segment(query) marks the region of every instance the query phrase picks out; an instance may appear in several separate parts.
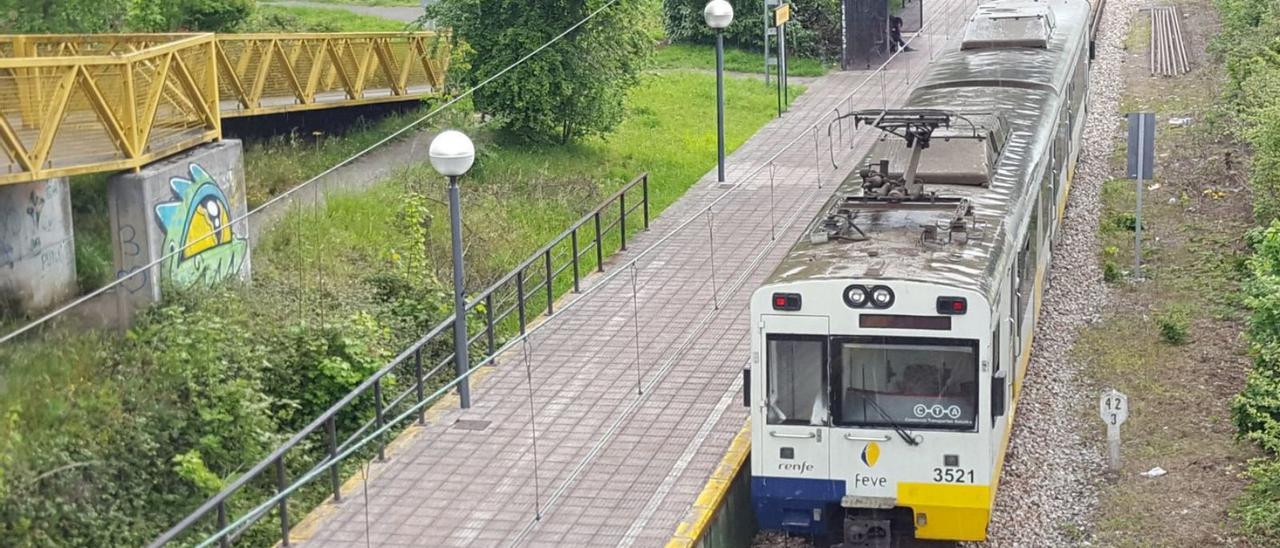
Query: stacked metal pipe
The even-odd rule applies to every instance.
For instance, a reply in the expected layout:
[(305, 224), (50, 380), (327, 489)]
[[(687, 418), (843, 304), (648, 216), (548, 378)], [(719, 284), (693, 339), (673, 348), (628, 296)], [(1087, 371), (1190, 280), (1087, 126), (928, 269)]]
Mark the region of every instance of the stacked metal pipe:
[(1189, 64), (1180, 23), (1181, 19), (1175, 6), (1164, 6), (1150, 8), (1151, 20), (1151, 71), (1152, 75), (1175, 76), (1189, 72)]

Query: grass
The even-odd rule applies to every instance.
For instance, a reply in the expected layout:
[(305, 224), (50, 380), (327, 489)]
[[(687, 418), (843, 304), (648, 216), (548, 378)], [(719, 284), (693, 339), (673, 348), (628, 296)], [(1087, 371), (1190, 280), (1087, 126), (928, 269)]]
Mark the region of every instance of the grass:
[(358, 14), (339, 8), (334, 9), (260, 4), (253, 17), (247, 24), (243, 32), (394, 32), (406, 30), (406, 23), (380, 17)]
[[(1248, 226), (1248, 216), (1232, 206), (1233, 201), (1203, 191), (1199, 181), (1213, 170), (1226, 144), (1221, 129), (1202, 122), (1219, 97), (1218, 79), (1212, 74), (1193, 74), (1174, 79), (1153, 79), (1145, 73), (1145, 60), (1150, 32), (1149, 17), (1137, 15), (1124, 41), (1130, 62), (1137, 61), (1136, 71), (1127, 74), (1119, 111), (1154, 111), (1159, 121), (1156, 180), (1145, 182), (1142, 219), (1142, 280), (1133, 280), (1136, 181), (1123, 178), (1125, 162), (1122, 140), (1110, 160), (1111, 179), (1102, 185), (1098, 255), (1109, 290), (1101, 321), (1083, 328), (1071, 351), (1086, 365), (1085, 376), (1096, 389), (1113, 388), (1129, 394), (1130, 416), (1122, 432), (1123, 469), (1102, 483), (1093, 544), (1113, 546), (1170, 546), (1235, 544), (1240, 524), (1226, 514), (1244, 484), (1239, 475), (1253, 449), (1233, 438), (1229, 403), (1242, 382), (1247, 360), (1237, 334), (1243, 329), (1240, 310), (1240, 233)], [(1078, 409), (1086, 437), (1101, 441), (1103, 430), (1091, 403)], [(1167, 118), (1196, 112), (1195, 130), (1168, 127)], [(1167, 478), (1145, 478), (1137, 474), (1158, 465), (1167, 470)], [(1214, 189), (1230, 190), (1232, 183)]]
[[(318, 3), (363, 6), (374, 6), (383, 7), (387, 6), (394, 7), (403, 7), (408, 6), (412, 7), (421, 6), (421, 0), (308, 0), (315, 3)], [(269, 5), (269, 3), (265, 2), (259, 5)]]
[[(151, 445), (117, 442), (123, 432), (152, 435), (151, 417), (184, 416), (170, 406), (138, 415), (133, 402), (156, 398), (145, 368), (163, 366), (167, 375), (172, 357), (189, 346), (203, 349), (180, 360), (183, 364), (212, 363), (292, 379), (347, 367), (340, 355), (314, 363), (307, 357), (336, 343), (376, 345), (383, 359), (447, 315), (448, 226), (441, 180), (425, 162), (403, 169), (369, 191), (329, 197), (323, 205), (293, 211), (265, 235), (254, 255), (254, 284), (217, 290), (216, 298), (193, 298), (202, 308), (120, 337), (108, 332), (51, 330), (26, 343), (0, 348), (0, 394), (9, 419), (0, 425), (0, 462), (13, 462), (16, 470), (38, 474), (67, 460), (45, 448), (75, 447), (86, 459), (147, 458), (111, 481), (173, 498), (162, 512), (112, 506), (113, 515), (137, 518), (131, 529), (146, 534), (170, 523), (204, 495), (175, 493), (169, 452)], [(651, 172), (652, 213), (661, 212), (715, 165), (714, 76), (704, 74), (647, 74), (629, 98), (627, 119), (614, 133), (567, 146), (515, 144), (484, 128), (473, 128), (480, 151), (476, 166), (463, 182), (469, 284), (475, 290), (509, 269), (640, 171)], [(380, 136), (403, 119), (369, 124), (340, 138), (277, 140), (245, 147), (250, 186), (264, 185), (257, 173), (273, 163), (295, 162), (293, 169), (309, 169)], [(773, 117), (773, 89), (749, 80), (726, 81), (728, 149), (737, 148)], [(101, 178), (77, 179), (79, 237), (110, 234), (89, 215), (103, 202)], [(98, 497), (82, 501), (75, 514), (88, 516), (114, 503), (106, 481), (86, 479), (83, 487)], [(225, 333), (234, 348), (249, 352), (271, 352), (259, 365), (213, 349), (219, 343), (189, 339), (210, 332)], [(374, 279), (396, 274), (421, 285), (391, 302)], [(325, 339), (325, 329), (367, 324), (371, 340)], [(297, 518), (323, 495), (324, 483), (318, 481), (290, 504)], [(325, 406), (332, 400), (290, 399), (283, 420), (306, 421), (313, 411), (292, 411), (294, 405)], [(405, 270), (401, 258), (425, 248), (427, 271)], [(252, 538), (269, 544), (274, 524), (268, 520), (252, 529)], [(58, 508), (47, 508), (35, 523), (37, 529), (64, 517)], [(295, 332), (311, 334), (299, 349), (282, 349), (278, 342), (294, 340)], [(0, 497), (0, 507), (27, 512), (21, 499)], [(414, 227), (425, 227), (425, 245), (411, 237)], [(83, 528), (65, 534), (77, 539), (92, 535)], [(289, 474), (296, 475), (307, 463), (289, 463)], [(556, 278), (556, 290), (567, 289), (567, 277)], [(605, 242), (606, 253), (619, 247), (615, 238)], [(541, 312), (538, 300), (531, 301), (530, 315)], [(412, 207), (418, 197), (426, 198), (425, 208)], [(640, 219), (630, 218), (629, 227), (638, 231)], [(164, 483), (144, 483), (135, 475)], [(190, 434), (183, 425), (174, 436)], [(242, 496), (242, 505), (257, 495)], [(271, 192), (257, 187), (260, 197)]]
[[(466, 177), (463, 195), (465, 215), (469, 220), (468, 235), (480, 249), (468, 263), (480, 283), (505, 272), (612, 192), (642, 172), (650, 172), (652, 215), (656, 215), (673, 202), (715, 164), (714, 77), (709, 74), (646, 74), (628, 100), (628, 117), (613, 133), (565, 146), (513, 143), (490, 131), (471, 130), (479, 148), (476, 166)], [(346, 136), (309, 143), (300, 139), (281, 138), (245, 147), (250, 198), (261, 200), (320, 169), (377, 139), (413, 113), (380, 122)], [(726, 82), (726, 147), (732, 152), (774, 116), (774, 90), (755, 81), (731, 80)], [(389, 206), (402, 200), (394, 194), (439, 178), (425, 162), (397, 172), (385, 189), (342, 198), (345, 209), (377, 211), (386, 217)], [(427, 186), (422, 192), (430, 198), (432, 248), (441, 267), (448, 267), (447, 212), (444, 208), (443, 185)], [(348, 230), (339, 218), (311, 224), (339, 249), (352, 245), (368, 247), (388, 240), (376, 234), (339, 235), (332, 232)], [(803, 86), (793, 86), (792, 96), (803, 93)], [(357, 222), (350, 229), (368, 230)], [(502, 222), (482, 222), (478, 220), (499, 218)]]
[[(671, 44), (659, 48), (654, 55), (655, 67), (661, 69), (693, 69), (713, 71), (715, 67), (714, 46), (697, 44)], [(725, 67), (726, 71), (759, 74), (764, 74), (763, 53), (729, 47), (725, 48)], [(788, 62), (788, 75), (793, 76), (823, 76), (832, 67), (816, 59), (789, 57)]]

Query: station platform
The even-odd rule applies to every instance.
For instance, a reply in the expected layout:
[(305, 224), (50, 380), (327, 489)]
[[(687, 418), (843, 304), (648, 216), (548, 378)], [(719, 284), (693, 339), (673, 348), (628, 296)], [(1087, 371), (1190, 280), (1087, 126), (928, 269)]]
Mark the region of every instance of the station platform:
[(388, 461), (374, 464), (348, 484), (342, 503), (324, 505), (292, 530), (291, 543), (306, 546), (657, 546), (693, 541), (724, 482), (707, 482), (718, 468), (740, 466), (745, 459), (741, 369), (749, 362), (748, 299), (791, 245), (836, 184), (851, 172), (878, 132), (829, 121), (851, 109), (892, 107), (906, 97), (911, 78), (919, 74), (933, 52), (952, 43), (974, 5), (973, 0), (947, 0), (924, 5), (925, 29), (882, 71), (835, 72), (814, 81), (786, 114), (768, 124), (728, 159), (727, 184), (717, 183), (714, 169), (613, 258), (608, 273), (586, 279), (584, 293), (565, 296), (554, 315), (532, 329), (525, 342), (508, 351), (474, 380), (471, 409), (434, 408), (426, 426), (410, 428), (388, 448)]

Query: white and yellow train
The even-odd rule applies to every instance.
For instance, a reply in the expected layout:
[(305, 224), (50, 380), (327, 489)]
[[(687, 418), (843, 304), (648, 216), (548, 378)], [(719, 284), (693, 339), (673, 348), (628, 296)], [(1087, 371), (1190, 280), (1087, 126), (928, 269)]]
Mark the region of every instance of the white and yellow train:
[(1090, 6), (1086, 0), (1018, 0), (985, 3), (971, 16), (959, 47), (939, 54), (901, 109), (850, 113), (855, 125), (871, 125), (887, 133), (870, 151), (864, 168), (842, 183), (751, 302), (752, 348), (748, 400), (752, 424), (751, 491), (760, 528), (817, 536), (849, 546), (883, 547), (902, 539), (984, 540), (1026, 371), (1042, 290), (1080, 147), (1088, 83)]

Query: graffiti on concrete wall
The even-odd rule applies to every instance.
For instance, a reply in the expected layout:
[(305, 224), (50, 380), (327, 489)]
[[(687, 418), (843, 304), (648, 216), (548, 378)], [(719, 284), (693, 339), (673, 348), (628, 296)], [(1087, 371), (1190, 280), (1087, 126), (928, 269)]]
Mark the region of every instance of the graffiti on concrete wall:
[(197, 284), (207, 286), (237, 275), (247, 255), (248, 243), (244, 237), (236, 234), (231, 223), (231, 210), (227, 197), (214, 179), (199, 164), (191, 163), (189, 167), (190, 178), (173, 177), (169, 183), (175, 201), (161, 203), (155, 206), (157, 221), (164, 233), (163, 253), (170, 256), (161, 264), (161, 274), (178, 288), (188, 288)]

